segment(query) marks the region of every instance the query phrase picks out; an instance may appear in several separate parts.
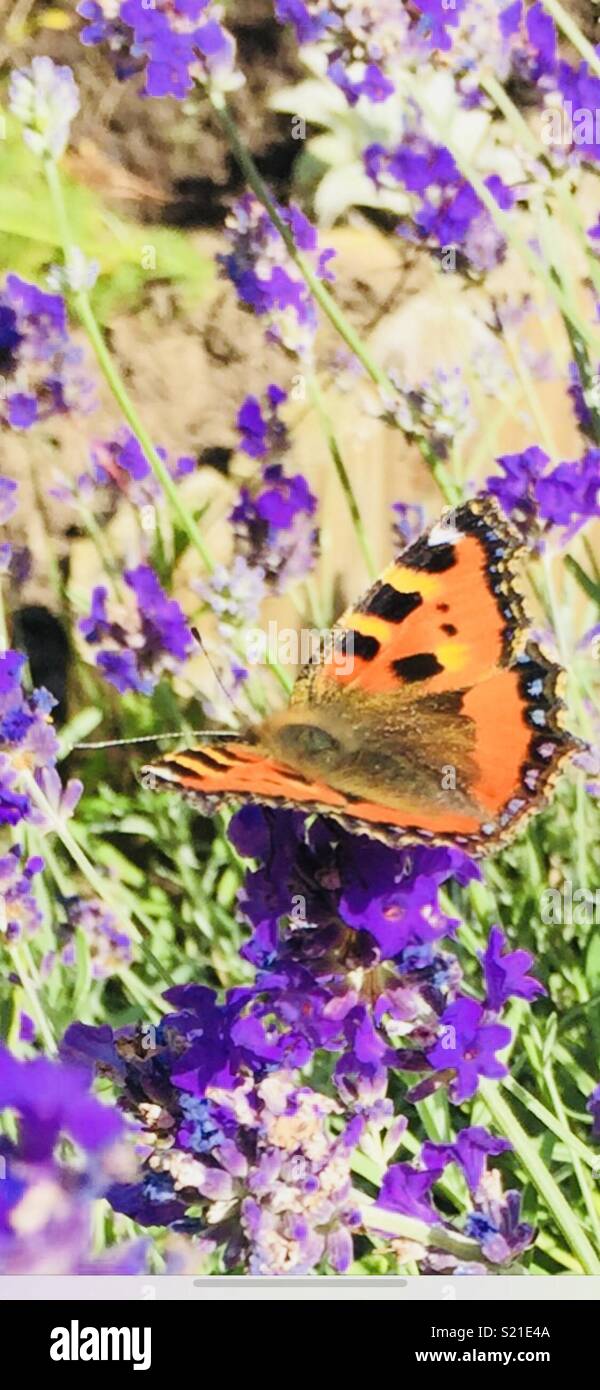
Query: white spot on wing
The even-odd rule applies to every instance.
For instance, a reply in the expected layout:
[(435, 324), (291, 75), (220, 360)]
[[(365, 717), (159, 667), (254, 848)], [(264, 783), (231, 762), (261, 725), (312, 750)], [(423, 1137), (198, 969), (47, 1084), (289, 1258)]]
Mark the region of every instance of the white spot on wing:
[(140, 776), (143, 784), (150, 789), (157, 781), (174, 782), (178, 782), (178, 776), (176, 772), (157, 764), (158, 765), (147, 765), (141, 768)]
[(450, 544), (455, 545), (463, 539), (463, 534), (454, 527), (448, 522), (440, 521), (434, 525), (429, 534), (428, 539), (428, 543), (432, 546)]

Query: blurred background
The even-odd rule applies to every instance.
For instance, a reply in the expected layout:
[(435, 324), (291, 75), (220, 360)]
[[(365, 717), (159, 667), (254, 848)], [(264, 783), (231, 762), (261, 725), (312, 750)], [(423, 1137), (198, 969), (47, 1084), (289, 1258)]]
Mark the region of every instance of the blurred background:
[[(249, 391), (261, 396), (270, 381), (295, 391), (287, 415), (293, 427), (290, 466), (306, 473), (320, 500), (321, 546), (319, 584), (328, 597), (327, 620), (365, 583), (366, 574), (318, 420), (303, 399), (297, 363), (265, 345), (262, 324), (240, 307), (232, 286), (219, 278), (215, 258), (225, 247), (223, 224), (232, 203), (244, 190), (244, 182), (208, 101), (200, 92), (185, 101), (139, 99), (137, 81), (119, 83), (104, 48), (82, 47), (75, 6), (38, 0), (1, 0), (3, 133), (0, 143), (0, 265), (41, 283), (58, 254), (58, 235), (44, 180), (5, 107), (7, 74), (40, 52), (72, 67), (81, 91), (81, 107), (65, 163), (68, 204), (77, 242), (102, 268), (92, 299), (136, 403), (156, 443), (197, 460), (198, 468), (183, 484), (191, 508), (202, 509), (203, 525), (213, 557), (228, 561), (232, 541), (227, 515), (249, 461), (237, 453), (236, 414)], [(456, 476), (474, 487), (493, 470), (493, 456), (540, 442), (540, 416), (560, 458), (576, 457), (580, 446), (567, 393), (569, 350), (563, 326), (539, 297), (540, 289), (511, 253), (484, 283), (443, 271), (430, 255), (395, 235), (399, 208), (374, 195), (362, 171), (361, 151), (372, 137), (336, 90), (304, 71), (289, 32), (274, 21), (269, 0), (236, 0), (225, 7), (247, 82), (231, 99), (239, 127), (264, 177), (283, 204), (297, 196), (322, 229), (321, 242), (335, 247), (335, 295), (382, 365), (416, 388), (442, 380), (452, 428), (452, 395), (469, 394), (468, 422), (458, 412), (452, 462)], [(93, 440), (111, 437), (118, 425), (114, 404), (100, 383), (97, 409), (87, 418), (54, 417), (47, 427), (2, 437), (2, 468), (20, 481), (24, 502), (14, 539), (35, 551), (36, 564), (21, 583), (18, 606), (32, 632), (42, 621), (38, 608), (51, 607), (55, 574), (73, 590), (89, 591), (96, 550), (62, 502), (53, 501), (52, 479), (79, 477)], [(318, 365), (326, 399), (377, 561), (383, 565), (392, 551), (391, 503), (418, 500), (434, 515), (442, 501), (416, 446), (386, 422), (375, 391), (356, 371), (327, 321), (317, 338)], [(113, 550), (127, 556), (128, 511), (114, 504), (105, 521)], [(187, 552), (178, 568), (174, 592), (184, 602), (199, 559)], [(586, 32), (595, 35), (596, 6), (582, 3), (576, 7)], [(583, 175), (580, 212), (592, 221), (597, 211)], [(493, 138), (511, 158), (511, 137), (496, 120)], [(535, 402), (523, 373), (524, 362), (535, 378)], [(553, 222), (569, 253), (569, 229)], [(509, 323), (500, 342), (498, 313)]]

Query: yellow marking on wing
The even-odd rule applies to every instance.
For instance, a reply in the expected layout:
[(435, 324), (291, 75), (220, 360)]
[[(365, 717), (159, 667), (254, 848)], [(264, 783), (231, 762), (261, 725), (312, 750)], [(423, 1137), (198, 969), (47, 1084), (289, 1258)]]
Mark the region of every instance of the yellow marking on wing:
[(381, 643), (388, 643), (390, 636), (390, 624), (384, 619), (361, 612), (351, 612), (345, 616), (344, 622), (347, 627), (356, 631), (365, 636), (370, 636), (376, 639)]
[(419, 593), (425, 600), (435, 600), (443, 591), (443, 578), (437, 575), (432, 575), (411, 570), (400, 565), (393, 564), (383, 573), (382, 580), (399, 593)]
[(434, 648), (435, 656), (447, 671), (458, 671), (467, 664), (471, 655), (471, 650), (467, 644), (455, 639), (451, 639)]

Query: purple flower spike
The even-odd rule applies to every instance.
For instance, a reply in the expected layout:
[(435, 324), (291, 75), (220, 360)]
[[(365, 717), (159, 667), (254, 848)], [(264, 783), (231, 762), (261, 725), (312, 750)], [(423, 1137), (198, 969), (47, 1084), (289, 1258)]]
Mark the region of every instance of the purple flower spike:
[[(400, 183), (413, 197), (412, 224), (400, 224), (399, 233), (411, 240), (418, 240), (434, 248), (458, 248), (475, 271), (483, 272), (491, 269), (503, 259), (505, 248), (504, 238), (496, 230), (493, 220), (476, 193), (460, 172), (447, 147), (435, 145), (419, 132), (409, 132), (399, 147), (389, 152), (381, 145), (370, 146), (363, 152), (365, 171), (378, 187), (389, 187), (390, 182)], [(514, 195), (498, 175), (491, 175), (485, 183), (501, 209), (507, 212), (514, 204)]]
[(507, 1047), (511, 1040), (511, 1030), (505, 1026), (497, 1023), (486, 1024), (483, 1006), (473, 999), (461, 997), (446, 1009), (440, 1020), (441, 1035), (437, 1043), (427, 1054), (428, 1063), (437, 1071), (455, 1071), (455, 1078), (451, 1085), (452, 1099), (457, 1103), (471, 1098), (477, 1089), (479, 1075), (499, 1079), (507, 1074), (507, 1069), (496, 1057), (496, 1052)]
[(73, 343), (68, 332), (65, 303), (61, 295), (49, 294), (11, 273), (0, 291), (0, 356), (5, 387), (0, 403), (0, 422), (11, 428), (25, 430), (54, 415), (76, 411), (89, 411), (91, 403), (91, 384), (82, 372), (83, 354)]
[(427, 1141), (423, 1146), (421, 1160), (427, 1169), (439, 1173), (451, 1162), (455, 1162), (462, 1168), (471, 1192), (476, 1192), (486, 1171), (486, 1159), (488, 1155), (495, 1156), (511, 1150), (512, 1146), (508, 1140), (492, 1135), (482, 1127), (470, 1127), (461, 1131), (456, 1141), (451, 1144), (439, 1144)]
[(480, 955), (483, 966), (486, 985), (486, 1007), (493, 1012), (499, 1012), (510, 997), (521, 997), (531, 1002), (539, 995), (546, 993), (544, 986), (536, 979), (527, 973), (535, 958), (526, 950), (518, 950), (506, 953), (507, 938), (500, 928), (494, 926), (490, 932), (486, 951)]
[(83, 0), (76, 9), (82, 18), (89, 21), (81, 32), (82, 43), (92, 46), (107, 43), (114, 60), (117, 77), (122, 80), (141, 73), (145, 75), (144, 96), (156, 98), (170, 96), (183, 101), (198, 82), (221, 91), (236, 90), (245, 80), (236, 67), (236, 45), (232, 35), (222, 22), (223, 6), (218, 0), (153, 0), (152, 5), (143, 0), (121, 0), (121, 4), (108, 0)]
[[(0, 1113), (6, 1108), (16, 1116), (17, 1140), (0, 1138), (1, 1181), (0, 1186), (0, 1266), (4, 1274), (81, 1274), (142, 1271), (146, 1262), (145, 1246), (139, 1243), (116, 1247), (105, 1260), (95, 1261), (92, 1252), (92, 1223), (95, 1199), (105, 1195), (116, 1173), (128, 1165), (123, 1140), (125, 1125), (116, 1107), (103, 1105), (89, 1093), (89, 1072), (41, 1057), (23, 1063), (0, 1047)], [(80, 1150), (76, 1164), (61, 1156), (61, 1140), (67, 1137)], [(22, 1015), (21, 1037), (32, 1040), (31, 1021)]]
[(38, 1163), (51, 1158), (58, 1137), (64, 1133), (82, 1147), (86, 1153), (92, 1155), (113, 1144), (123, 1131), (123, 1120), (115, 1109), (102, 1104), (88, 1094), (88, 1079), (81, 1071), (41, 1058), (23, 1064), (4, 1049), (0, 1049), (0, 1108), (13, 1108), (21, 1118), (20, 1151), (24, 1160)]
[(163, 670), (175, 670), (188, 656), (193, 646), (193, 637), (179, 604), (167, 597), (151, 567), (143, 565), (124, 572), (124, 578), (135, 599), (133, 611), (123, 616), (123, 621), (113, 619), (108, 610), (108, 592), (102, 585), (93, 590), (90, 614), (78, 624), (86, 643), (103, 648), (96, 655), (96, 664), (107, 680), (123, 693), (130, 689), (142, 694), (151, 694)]
[[(277, 342), (288, 351), (310, 363), (313, 357), (314, 343), (318, 322), (313, 298), (300, 272), (288, 252), (284, 240), (254, 195), (247, 194), (238, 201), (227, 220), (228, 237), (231, 252), (217, 257), (223, 275), (232, 282), (243, 305), (265, 319), (267, 339)], [(288, 226), (297, 246), (310, 261), (314, 270), (321, 280), (328, 281), (332, 279), (329, 263), (334, 254), (333, 250), (319, 251), (317, 232), (298, 209), (278, 206), (279, 219)]]
[(279, 417), (279, 408), (287, 399), (286, 393), (272, 383), (268, 388), (265, 409), (254, 396), (246, 398), (237, 417), (237, 425), (245, 454), (264, 461), (260, 478), (242, 488), (230, 517), (236, 529), (236, 536), (247, 563), (279, 593), (291, 580), (297, 580), (314, 566), (317, 535), (313, 519), (318, 503), (303, 475), (288, 476), (279, 460), (289, 447), (287, 427)]
[[(429, 1225), (437, 1224), (441, 1219), (429, 1198), (430, 1191), (440, 1171), (418, 1171), (408, 1163), (402, 1163), (391, 1166), (385, 1175), (376, 1206), (383, 1210), (394, 1211), (422, 1221)], [(382, 1221), (383, 1229), (386, 1224)]]

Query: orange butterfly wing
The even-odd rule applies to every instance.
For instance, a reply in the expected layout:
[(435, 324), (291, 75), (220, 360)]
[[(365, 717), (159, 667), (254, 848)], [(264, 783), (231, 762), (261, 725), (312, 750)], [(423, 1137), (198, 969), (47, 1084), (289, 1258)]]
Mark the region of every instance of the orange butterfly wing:
[[(521, 544), (491, 499), (476, 499), (447, 515), (389, 566), (356, 607), (348, 609), (336, 626), (339, 647), (321, 669), (321, 678), (379, 693), (406, 691), (412, 698), (415, 684), (431, 693), (468, 688), (511, 660), (525, 629), (523, 602), (514, 582)], [(339, 659), (349, 652), (354, 655), (352, 672), (345, 669), (350, 663)]]
[[(527, 644), (523, 603), (513, 581), (521, 545), (492, 502), (477, 498), (452, 512), (391, 565), (358, 604), (346, 612), (334, 631), (334, 644), (324, 661), (303, 670), (295, 686), (289, 711), (257, 731), (256, 742), (228, 739), (165, 758), (144, 772), (149, 784), (171, 783), (209, 810), (226, 800), (252, 800), (326, 813), (348, 827), (399, 845), (415, 839), (459, 842), (478, 854), (510, 835), (527, 813), (538, 808), (575, 741), (563, 730), (557, 688), (562, 672), (532, 643)], [(332, 744), (347, 715), (359, 738), (341, 771), (309, 756), (281, 757), (281, 734), (316, 732)], [(452, 739), (466, 750), (459, 790), (443, 792), (439, 774), (451, 761)], [(383, 765), (374, 795), (370, 768)], [(364, 779), (359, 768), (373, 744)]]

